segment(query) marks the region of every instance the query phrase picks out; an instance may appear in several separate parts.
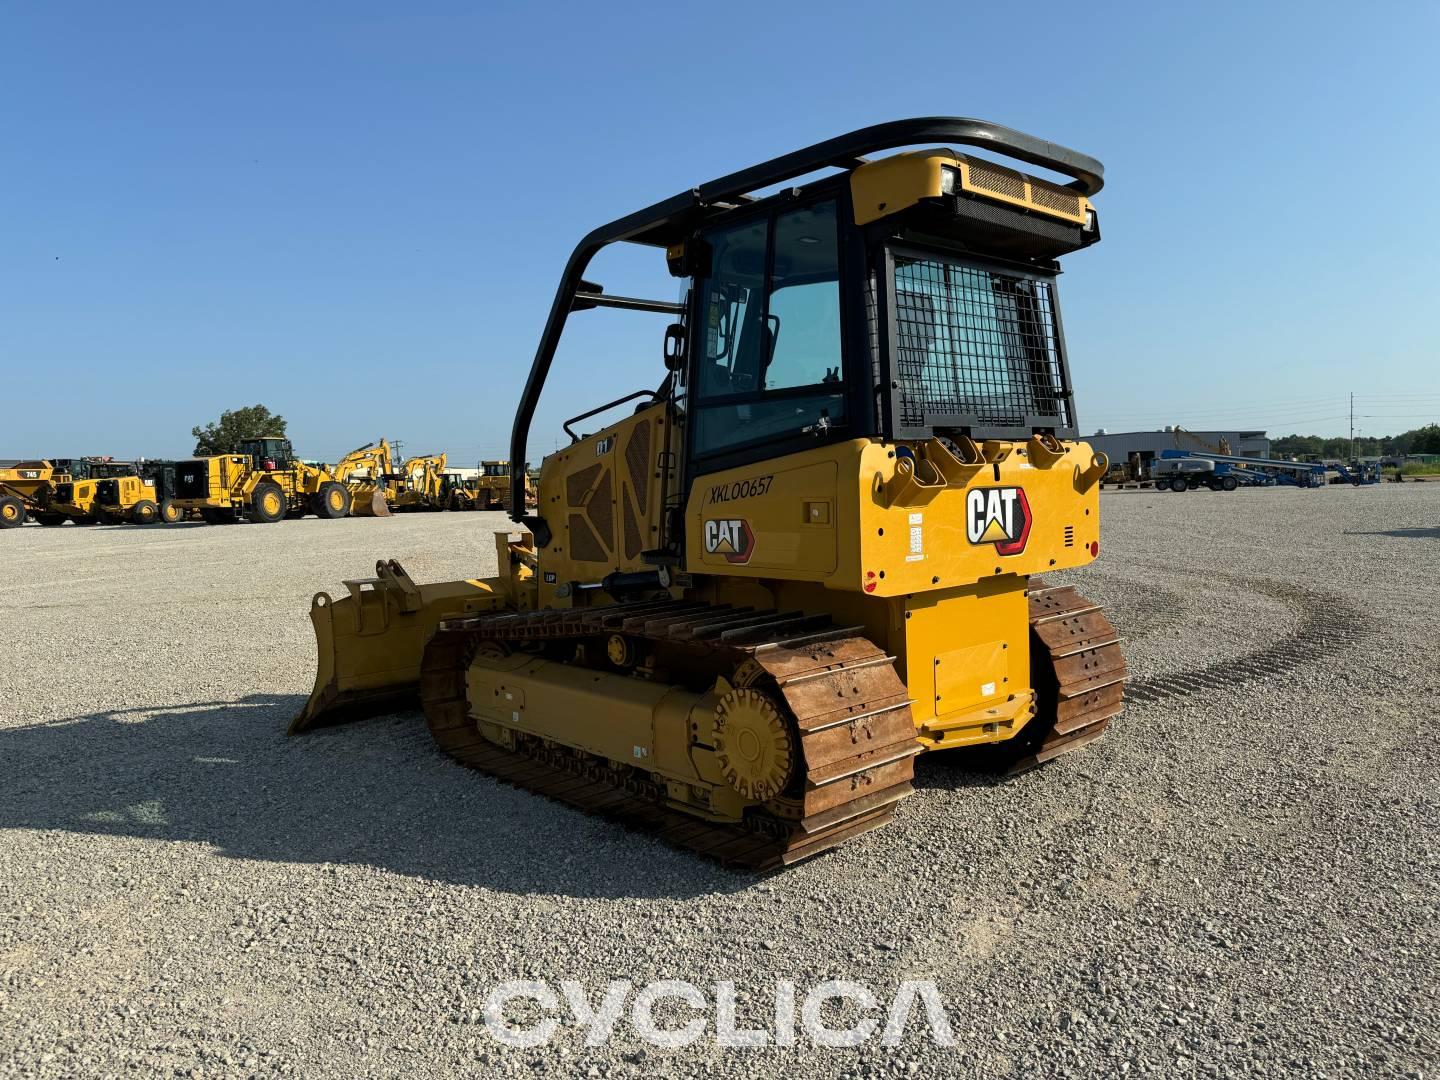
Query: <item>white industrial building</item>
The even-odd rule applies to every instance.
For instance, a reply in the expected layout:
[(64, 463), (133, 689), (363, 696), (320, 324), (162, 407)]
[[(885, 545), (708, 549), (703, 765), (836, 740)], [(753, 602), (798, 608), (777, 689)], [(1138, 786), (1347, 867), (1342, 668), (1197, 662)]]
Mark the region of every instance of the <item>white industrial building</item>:
[(1262, 458), (1270, 458), (1270, 441), (1265, 431), (1198, 431), (1168, 426), (1160, 430), (1114, 433), (1101, 429), (1087, 439), (1093, 448), (1106, 454), (1113, 464), (1127, 464), (1137, 455), (1142, 466), (1161, 456), (1162, 451), (1176, 449)]

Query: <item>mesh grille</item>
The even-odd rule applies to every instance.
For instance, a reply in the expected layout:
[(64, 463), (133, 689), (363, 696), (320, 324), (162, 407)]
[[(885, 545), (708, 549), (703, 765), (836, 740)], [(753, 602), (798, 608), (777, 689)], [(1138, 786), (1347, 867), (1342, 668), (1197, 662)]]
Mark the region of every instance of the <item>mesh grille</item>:
[(107, 479), (98, 482), (96, 489), (96, 497), (99, 502), (106, 505), (119, 504), (119, 481), (114, 479)]
[(968, 159), (969, 187), (981, 189), (1015, 199), (1024, 200), (1026, 196), (1024, 175), (1019, 172), (973, 159)]
[(608, 562), (608, 554), (582, 515), (578, 514), (570, 514), (568, 521), (568, 529), (571, 558), (578, 561)]
[(1009, 274), (1001, 270), (895, 255), (897, 375), (900, 383), (899, 420), (904, 426), (970, 426), (1027, 428), (1030, 416), (1051, 418), (1057, 426), (1070, 427), (1070, 408), (1061, 364), (1052, 282)]
[(582, 506), (586, 495), (590, 490), (603, 467), (599, 462), (583, 470), (572, 474), (566, 478), (566, 499), (569, 506)]
[(650, 449), (651, 423), (647, 422), (636, 426), (626, 447), (625, 456), (630, 481), (639, 510), (643, 514), (647, 513)]
[(614, 506), (610, 471), (607, 469), (586, 507), (586, 512), (602, 541), (607, 547), (614, 543)]
[(1037, 180), (1031, 180), (1031, 202), (1073, 216), (1079, 216), (1081, 209), (1079, 196), (1061, 187), (1049, 185)]
[(68, 503), (72, 501), (74, 494), (74, 484), (66, 482), (55, 485), (55, 501), (63, 503)]
[(631, 505), (627, 502), (624, 507), (623, 518), (624, 540), (624, 547), (626, 559), (632, 562), (638, 558), (642, 549), (642, 540), (635, 512)]

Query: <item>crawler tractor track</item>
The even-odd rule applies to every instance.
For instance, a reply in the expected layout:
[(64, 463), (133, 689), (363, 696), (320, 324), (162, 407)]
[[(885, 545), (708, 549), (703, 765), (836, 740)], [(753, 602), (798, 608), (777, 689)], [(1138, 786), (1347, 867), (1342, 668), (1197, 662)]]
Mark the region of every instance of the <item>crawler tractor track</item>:
[[(797, 862), (887, 823), (911, 788), (914, 758), (919, 752), (907, 689), (888, 656), (854, 628), (834, 627), (826, 617), (683, 602), (667, 601), (477, 617), (444, 623), (427, 647), (421, 673), (421, 695), (431, 732), (439, 745), (456, 760), (514, 785), (657, 835), (665, 842), (744, 869), (767, 870)], [(518, 731), (512, 749), (485, 738), (469, 714), (465, 676), (478, 649), (491, 642), (530, 648), (555, 639), (600, 640), (611, 634), (678, 644), (729, 664), (733, 685), (763, 691), (789, 711), (788, 722), (800, 748), (798, 769), (781, 795), (748, 808), (742, 821), (710, 820), (671, 801), (662, 780), (648, 771)]]
[(1028, 590), (1033, 675), (1037, 697), (1037, 715), (1016, 738), (1017, 744), (1006, 758), (1012, 772), (1024, 771), (1099, 739), (1123, 706), (1127, 669), (1117, 633), (1100, 606), (1085, 599), (1073, 586), (1049, 587), (1036, 577)]

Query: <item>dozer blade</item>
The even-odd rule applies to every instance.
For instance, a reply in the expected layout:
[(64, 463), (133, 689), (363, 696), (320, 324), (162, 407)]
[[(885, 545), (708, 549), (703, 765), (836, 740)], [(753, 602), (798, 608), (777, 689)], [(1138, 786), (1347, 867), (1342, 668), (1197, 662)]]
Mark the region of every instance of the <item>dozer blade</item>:
[(317, 670), (314, 688), (306, 705), (290, 724), (290, 734), (404, 705), (415, 698), (424, 648), (442, 619), (504, 608), (508, 596), (503, 579), (472, 580), (416, 585), (396, 560), (379, 561), (374, 578), (345, 581), (349, 595), (338, 600), (323, 592), (314, 595), (310, 614), (317, 640)]

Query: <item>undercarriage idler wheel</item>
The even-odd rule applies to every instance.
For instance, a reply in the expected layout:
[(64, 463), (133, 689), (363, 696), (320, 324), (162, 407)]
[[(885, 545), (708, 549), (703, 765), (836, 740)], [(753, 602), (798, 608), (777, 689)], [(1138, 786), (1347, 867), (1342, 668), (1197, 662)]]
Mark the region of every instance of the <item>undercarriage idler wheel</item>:
[(713, 739), (717, 761), (727, 782), (744, 797), (762, 802), (778, 796), (788, 784), (796, 766), (798, 742), (792, 735), (790, 722), (781, 707), (757, 689), (734, 689), (723, 696), (716, 708)]
[(25, 522), (27, 513), (23, 503), (18, 499), (10, 496), (0, 496), (0, 528), (12, 528), (22, 526)]
[(638, 643), (624, 635), (618, 634), (611, 634), (606, 643), (607, 657), (612, 665), (618, 669), (627, 670), (635, 667), (639, 658)]
[(330, 519), (342, 518), (348, 515), (351, 505), (350, 491), (343, 485), (334, 481), (329, 481), (322, 484), (313, 497), (312, 508), (318, 517)]
[(274, 523), (283, 519), (287, 511), (287, 503), (282, 489), (279, 484), (268, 481), (257, 485), (252, 493), (248, 515), (252, 521), (263, 523)]

